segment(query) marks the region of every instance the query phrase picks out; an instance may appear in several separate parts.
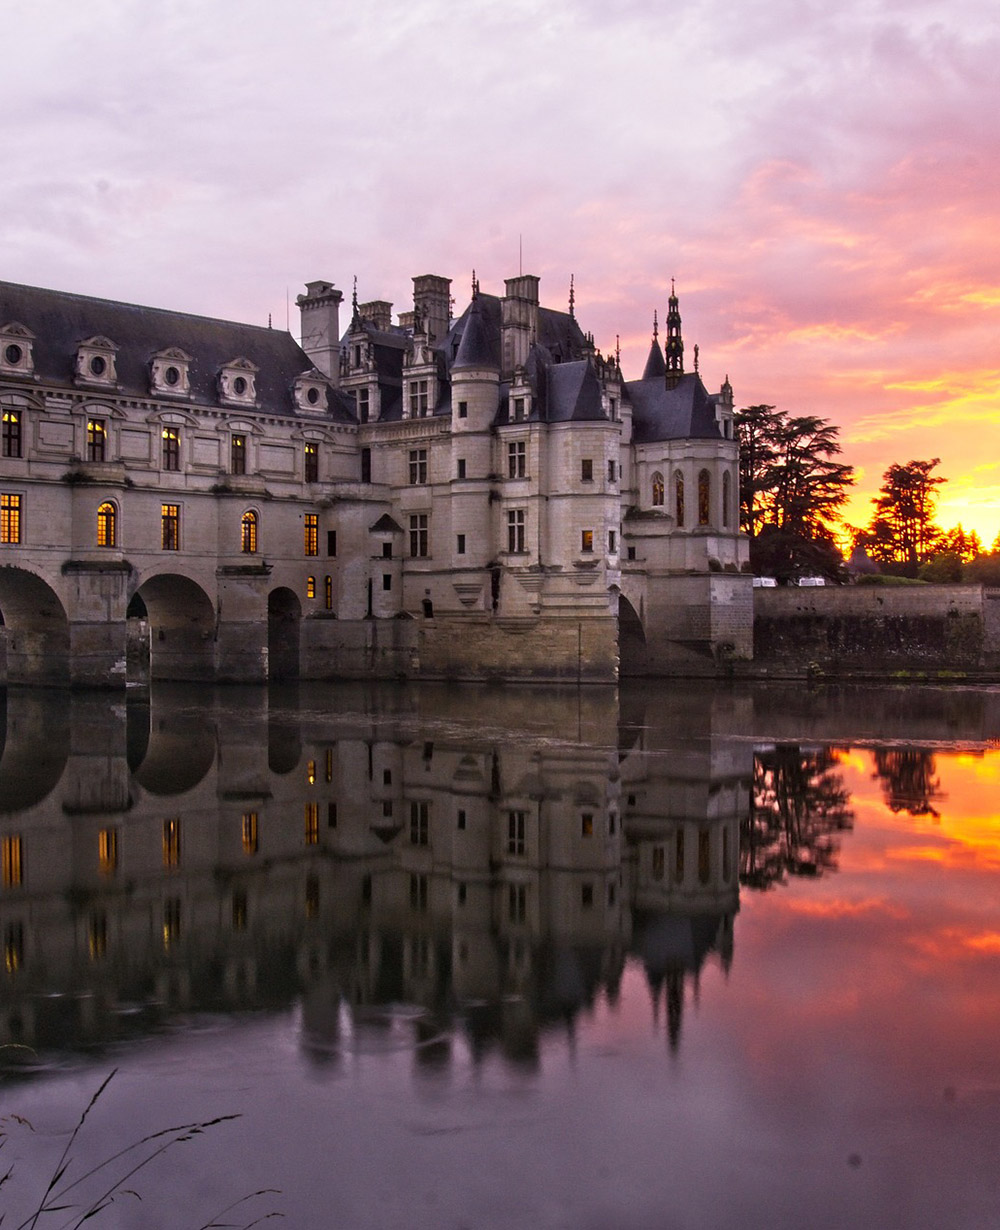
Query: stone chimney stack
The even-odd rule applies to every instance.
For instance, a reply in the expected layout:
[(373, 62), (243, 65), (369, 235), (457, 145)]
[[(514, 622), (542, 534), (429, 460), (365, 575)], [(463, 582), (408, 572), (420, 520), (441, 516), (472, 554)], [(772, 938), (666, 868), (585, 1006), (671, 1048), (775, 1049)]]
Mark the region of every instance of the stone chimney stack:
[(330, 281), (320, 280), (306, 283), (306, 295), (298, 295), (296, 301), (300, 310), (302, 347), (316, 368), (335, 383), (339, 384), (339, 355), (340, 349), (339, 306), (343, 297)]
[(447, 333), (450, 321), (450, 291), (451, 279), (429, 274), (413, 277), (414, 295), (414, 307), (424, 331), (428, 333), (432, 343), (441, 341)]
[(502, 300), (502, 378), (506, 380), (512, 377), (515, 370), (525, 364), (531, 344), (537, 339), (539, 292), (539, 277), (532, 275), (520, 275), (505, 280), (506, 295)]

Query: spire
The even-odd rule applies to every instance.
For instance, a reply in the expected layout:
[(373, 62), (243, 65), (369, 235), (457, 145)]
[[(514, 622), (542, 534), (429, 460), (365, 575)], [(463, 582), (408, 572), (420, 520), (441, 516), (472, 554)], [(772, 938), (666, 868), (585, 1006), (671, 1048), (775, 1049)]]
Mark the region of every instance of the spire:
[(616, 365), (620, 370), (620, 335), (616, 334), (616, 338), (615, 359)]
[(474, 300), (478, 298), (479, 294), (479, 282), (474, 268), (472, 271), (472, 299)]
[(658, 340), (658, 318), (657, 309), (654, 308), (653, 335), (653, 340)]
[(699, 372), (699, 346), (696, 342), (693, 349), (694, 363), (694, 371), (697, 375)]
[(359, 312), (357, 286), (357, 276), (354, 274), (353, 281), (352, 306), (352, 319), (351, 324), (353, 328), (360, 323), (359, 316)]
[(653, 329), (653, 334), (648, 358), (641, 379), (661, 379), (665, 376), (666, 368), (664, 357), (659, 341), (658, 314), (654, 308)]
[(671, 389), (678, 385), (684, 373), (683, 358), (684, 347), (681, 331), (681, 320), (678, 297), (675, 290), (674, 279), (671, 278), (671, 294), (668, 302), (667, 335), (664, 347), (666, 371), (666, 388)]
[(571, 275), (569, 297), (569, 314), (571, 318), (575, 318), (575, 281), (574, 276), (572, 273)]

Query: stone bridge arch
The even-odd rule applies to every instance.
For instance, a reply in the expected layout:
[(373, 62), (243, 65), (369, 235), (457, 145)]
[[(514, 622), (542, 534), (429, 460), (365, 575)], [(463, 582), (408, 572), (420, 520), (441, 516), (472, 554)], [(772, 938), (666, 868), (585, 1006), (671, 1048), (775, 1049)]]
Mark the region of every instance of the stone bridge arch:
[(67, 686), (70, 681), (70, 625), (65, 607), (55, 590), (42, 578), (22, 567), (7, 565), (0, 567), (0, 675), (9, 684)]
[(298, 680), (300, 674), (302, 606), (298, 595), (289, 587), (277, 587), (268, 593), (268, 634), (267, 638), (268, 656), (268, 677), (271, 682), (289, 682)]
[(210, 682), (215, 678), (215, 655), (216, 621), (213, 602), (201, 586), (183, 574), (159, 574), (144, 580), (134, 593), (128, 609), (130, 619), (145, 619), (149, 658), (149, 677), (155, 680)]
[(619, 670), (620, 677), (632, 677), (646, 675), (649, 665), (646, 635), (640, 615), (632, 603), (623, 593), (618, 596), (618, 624)]

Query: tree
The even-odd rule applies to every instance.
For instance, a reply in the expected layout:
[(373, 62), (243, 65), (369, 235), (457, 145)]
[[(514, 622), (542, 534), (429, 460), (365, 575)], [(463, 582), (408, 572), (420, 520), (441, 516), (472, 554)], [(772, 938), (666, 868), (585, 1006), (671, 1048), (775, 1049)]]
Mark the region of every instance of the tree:
[(875, 501), (876, 512), (863, 539), (870, 556), (882, 563), (901, 565), (909, 575), (915, 575), (917, 568), (937, 550), (943, 534), (934, 519), (938, 487), (947, 479), (931, 473), (939, 463), (939, 457), (926, 461), (912, 460), (905, 465), (893, 464), (885, 471), (880, 494)]
[(751, 559), (757, 572), (765, 571), (785, 580), (805, 572), (820, 572), (833, 578), (840, 572), (841, 558), (835, 544), (835, 527), (854, 477), (853, 467), (840, 462), (839, 429), (828, 421), (814, 416), (791, 417), (767, 404), (745, 408), (735, 416), (740, 447), (740, 483), (741, 525), (751, 538)]

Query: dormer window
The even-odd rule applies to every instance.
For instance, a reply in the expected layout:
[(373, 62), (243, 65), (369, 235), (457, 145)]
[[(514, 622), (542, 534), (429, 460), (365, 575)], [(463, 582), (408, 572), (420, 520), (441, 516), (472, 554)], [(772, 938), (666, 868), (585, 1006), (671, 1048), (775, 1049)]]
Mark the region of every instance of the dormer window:
[(293, 398), (297, 409), (306, 413), (317, 414), (325, 414), (328, 408), (328, 400), (327, 396), (328, 386), (326, 381), (318, 370), (315, 369), (298, 377), (295, 381), (293, 387)]
[(256, 376), (259, 369), (247, 358), (236, 358), (223, 366), (218, 377), (219, 400), (225, 404), (251, 406), (256, 403)]
[(33, 347), (34, 335), (24, 326), (16, 322), (10, 322), (0, 328), (0, 375), (19, 376), (29, 376), (33, 374)]
[(112, 387), (117, 383), (116, 358), (118, 346), (105, 336), (97, 336), (85, 340), (80, 343), (77, 351), (74, 376), (75, 383), (89, 386)]
[(189, 372), (192, 357), (179, 348), (173, 347), (162, 351), (153, 356), (150, 376), (152, 393), (178, 397), (187, 397), (191, 394)]

